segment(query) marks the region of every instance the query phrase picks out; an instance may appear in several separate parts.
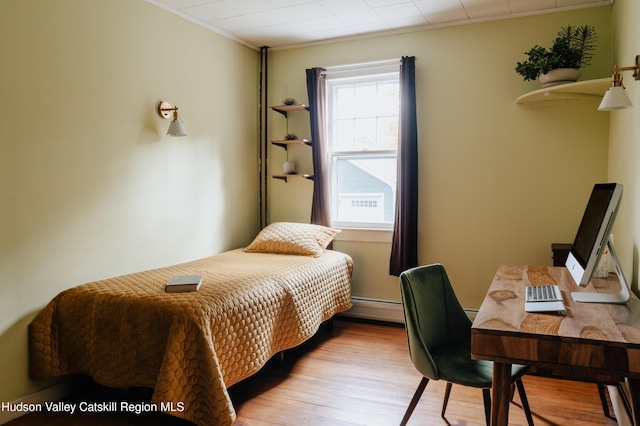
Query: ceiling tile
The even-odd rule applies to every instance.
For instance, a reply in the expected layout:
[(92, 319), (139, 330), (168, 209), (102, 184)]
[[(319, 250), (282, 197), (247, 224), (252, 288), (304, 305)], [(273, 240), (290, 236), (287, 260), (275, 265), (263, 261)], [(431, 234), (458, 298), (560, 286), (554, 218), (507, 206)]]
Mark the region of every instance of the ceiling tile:
[(427, 24), (427, 21), (421, 16), (410, 16), (408, 17), (403, 17), (391, 19), (385, 19), (385, 21), (391, 28), (398, 29), (413, 27), (418, 26), (423, 26)]
[(196, 22), (202, 22), (205, 27), (222, 30), (253, 47), (266, 45), (281, 46), (353, 35), (430, 25), (453, 25), (465, 23), (475, 19), (486, 20), (543, 13), (550, 13), (578, 7), (611, 6), (613, 0), (145, 0), (148, 2)]
[(441, 0), (437, 1), (429, 0), (422, 0), (414, 2), (416, 6), (429, 23), (434, 24), (468, 20), (467, 14), (459, 0)]
[(230, 8), (223, 2), (219, 1), (188, 8), (181, 11), (187, 15), (205, 22), (237, 16), (237, 12)]
[(176, 9), (181, 9), (201, 5), (207, 3), (211, 3), (220, 1), (222, 0), (166, 0), (162, 0), (157, 3), (162, 3), (170, 6)]
[(416, 17), (422, 18), (421, 14), (417, 8), (413, 3), (402, 3), (393, 5), (378, 7), (374, 8), (375, 12), (377, 13), (386, 20), (393, 19)]
[(246, 29), (273, 26), (290, 22), (291, 18), (281, 11), (279, 10), (272, 10), (270, 11), (244, 15), (213, 21), (214, 24), (222, 29), (230, 32), (239, 31)]
[(552, 9), (556, 6), (556, 0), (509, 0), (509, 5), (511, 13), (521, 13)]
[(369, 6), (373, 8), (398, 4), (407, 3), (411, 3), (411, 0), (365, 0), (365, 1)]
[(287, 7), (319, 2), (316, 0), (267, 0), (268, 2), (276, 8), (280, 8)]
[(382, 24), (384, 21), (380, 15), (370, 9), (363, 12), (352, 13), (348, 13), (340, 16), (339, 19), (346, 25), (350, 26), (367, 24), (378, 23)]
[(360, 11), (371, 10), (364, 0), (352, 0), (348, 1), (342, 0), (324, 0), (317, 2), (323, 7), (333, 14), (338, 15)]
[(509, 14), (509, 6), (507, 0), (461, 0), (463, 6), (467, 14), (471, 19), (493, 17), (502, 17)]
[(224, 4), (239, 14), (250, 14), (263, 11), (273, 10), (274, 8), (272, 4), (265, 0), (221, 0), (220, 2)]
[(297, 22), (300, 26), (300, 32), (314, 32), (325, 31), (330, 29), (343, 28), (344, 24), (341, 20), (334, 16), (327, 16), (309, 19)]
[(303, 20), (312, 18), (316, 17), (329, 16), (332, 14), (328, 10), (324, 8), (317, 3), (307, 3), (305, 4), (288, 7), (281, 9), (295, 20)]

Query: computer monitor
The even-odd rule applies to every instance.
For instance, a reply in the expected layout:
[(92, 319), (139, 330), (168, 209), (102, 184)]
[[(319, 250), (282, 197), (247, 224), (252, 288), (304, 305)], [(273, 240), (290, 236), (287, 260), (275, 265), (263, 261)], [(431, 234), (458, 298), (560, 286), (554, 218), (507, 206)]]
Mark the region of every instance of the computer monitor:
[(584, 287), (590, 282), (606, 247), (609, 248), (622, 288), (620, 293), (572, 292), (573, 299), (580, 302), (625, 303), (629, 298), (628, 286), (620, 268), (617, 256), (610, 240), (610, 236), (623, 192), (623, 185), (615, 183), (605, 183), (594, 186), (573, 244), (565, 264), (576, 284)]

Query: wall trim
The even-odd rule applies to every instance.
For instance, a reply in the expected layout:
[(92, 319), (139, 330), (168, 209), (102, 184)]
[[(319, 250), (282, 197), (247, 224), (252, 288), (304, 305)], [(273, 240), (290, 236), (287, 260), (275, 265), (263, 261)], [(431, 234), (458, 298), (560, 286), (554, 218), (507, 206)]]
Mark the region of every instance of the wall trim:
[[(358, 297), (352, 297), (352, 301), (353, 307), (347, 311), (339, 315), (356, 318), (394, 323), (404, 324), (404, 315), (402, 302), (370, 298)], [(477, 309), (471, 309), (465, 308), (464, 310), (473, 322), (477, 313)]]
[(355, 318), (404, 324), (404, 314), (401, 302), (378, 299), (356, 297), (352, 297), (352, 301), (353, 307), (340, 315)]

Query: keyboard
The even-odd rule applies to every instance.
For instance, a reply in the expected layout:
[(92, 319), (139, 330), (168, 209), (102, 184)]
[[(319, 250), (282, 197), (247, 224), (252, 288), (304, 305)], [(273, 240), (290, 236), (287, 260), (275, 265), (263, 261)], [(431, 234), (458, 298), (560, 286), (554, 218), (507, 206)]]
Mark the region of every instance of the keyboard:
[(538, 286), (526, 286), (526, 302), (534, 302), (557, 301), (562, 301), (561, 291), (557, 285), (542, 285)]

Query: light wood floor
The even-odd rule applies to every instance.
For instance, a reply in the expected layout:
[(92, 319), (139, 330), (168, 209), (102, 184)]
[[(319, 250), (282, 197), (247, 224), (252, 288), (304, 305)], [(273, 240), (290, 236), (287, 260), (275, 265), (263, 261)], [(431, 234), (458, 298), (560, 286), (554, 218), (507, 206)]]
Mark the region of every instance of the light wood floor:
[[(274, 361), (250, 379), (231, 387), (230, 394), (237, 412), (236, 426), (297, 425), (309, 425), (313, 426), (398, 425), (421, 377), (411, 363), (408, 353), (405, 331), (401, 327), (341, 320), (335, 320), (333, 330), (322, 329), (316, 336), (300, 347), (287, 352), (282, 365)], [(536, 425), (616, 425), (615, 421), (604, 416), (595, 385), (529, 376), (523, 379)], [(410, 420), (409, 425), (448, 425), (471, 426), (484, 424), (481, 390), (453, 386), (445, 420), (440, 415), (445, 383), (431, 381)], [(49, 413), (33, 413), (7, 423), (11, 426), (59, 425), (78, 426), (153, 425), (186, 426), (190, 423), (159, 413), (138, 416), (119, 413), (104, 415), (76, 414), (72, 416)], [(133, 400), (149, 397), (143, 392), (135, 393), (94, 387), (81, 394), (78, 399), (91, 400)], [(510, 425), (527, 425), (516, 395), (510, 409)]]

